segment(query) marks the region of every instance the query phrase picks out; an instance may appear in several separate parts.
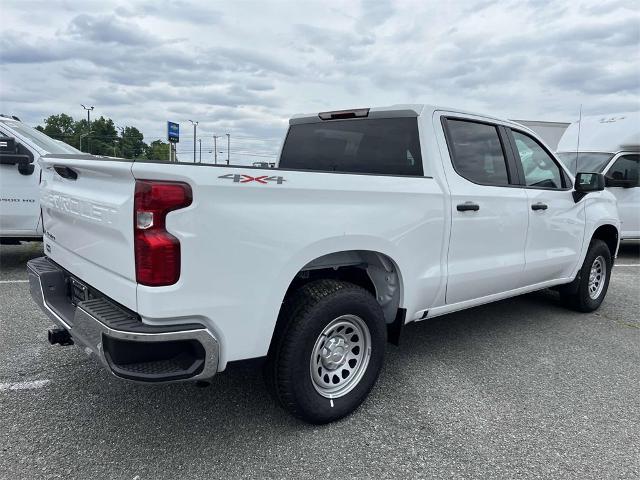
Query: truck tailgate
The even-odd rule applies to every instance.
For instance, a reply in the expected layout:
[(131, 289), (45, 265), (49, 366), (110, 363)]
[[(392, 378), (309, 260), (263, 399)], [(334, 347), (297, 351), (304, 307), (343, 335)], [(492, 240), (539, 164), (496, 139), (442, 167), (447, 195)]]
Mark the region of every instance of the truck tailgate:
[(74, 158), (64, 156), (45, 156), (41, 161), (43, 169), (41, 188), (41, 202), (43, 214), (45, 253), (54, 261), (95, 288), (107, 294), (128, 308), (136, 309), (136, 282), (134, 250), (133, 217), (135, 182), (131, 172), (131, 162), (94, 159), (90, 157)]

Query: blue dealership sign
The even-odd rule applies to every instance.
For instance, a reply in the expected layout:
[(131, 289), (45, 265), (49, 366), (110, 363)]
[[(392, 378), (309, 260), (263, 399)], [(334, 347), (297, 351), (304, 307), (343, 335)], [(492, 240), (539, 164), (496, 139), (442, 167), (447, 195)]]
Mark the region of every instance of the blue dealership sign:
[(168, 141), (171, 143), (178, 143), (179, 141), (179, 124), (177, 123), (172, 122), (168, 121), (167, 123)]

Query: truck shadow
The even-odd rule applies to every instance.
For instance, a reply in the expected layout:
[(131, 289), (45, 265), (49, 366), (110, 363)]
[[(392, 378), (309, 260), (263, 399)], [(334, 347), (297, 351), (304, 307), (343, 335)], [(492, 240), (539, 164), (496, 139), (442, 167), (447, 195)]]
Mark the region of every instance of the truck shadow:
[[(345, 431), (353, 431), (352, 442), (359, 442), (363, 432), (398, 422), (389, 412), (423, 411), (422, 406), (438, 394), (439, 384), (432, 378), (449, 376), (449, 372), (475, 372), (476, 378), (499, 376), (505, 365), (515, 366), (524, 379), (545, 370), (536, 370), (536, 362), (548, 357), (548, 345), (541, 340), (556, 335), (571, 336), (573, 326), (587, 318), (561, 307), (557, 294), (550, 291), (542, 291), (405, 326), (400, 347), (389, 345), (386, 350), (385, 365), (378, 384), (363, 407), (342, 421), (321, 427), (304, 424), (283, 411), (266, 391), (261, 374), (262, 360), (232, 363), (205, 388), (199, 388), (191, 383), (164, 385), (141, 385), (116, 379), (76, 349), (51, 349), (47, 355), (55, 355), (57, 364), (74, 363), (61, 368), (49, 386), (41, 390), (37, 408), (47, 411), (64, 412), (65, 427), (75, 431), (65, 448), (70, 451), (82, 450), (106, 463), (126, 456), (143, 459), (146, 465), (168, 465), (171, 459), (185, 458), (198, 459), (205, 465), (229, 470), (230, 466), (247, 464), (247, 458), (264, 458), (302, 449), (305, 441), (331, 444), (338, 431), (341, 438), (352, 438)], [(3, 246), (0, 250), (1, 268), (23, 269), (25, 260), (41, 255), (41, 243), (39, 247), (17, 248)], [(626, 244), (621, 247), (621, 258), (627, 260), (640, 255), (640, 244)], [(46, 423), (32, 427), (40, 430), (44, 440), (51, 426)], [(429, 428), (429, 418), (416, 418), (410, 421), (425, 423)], [(265, 452), (265, 445), (271, 445), (269, 452)]]
[(397, 390), (409, 392), (415, 379), (407, 381), (417, 368), (425, 374), (430, 365), (450, 365), (455, 369), (463, 369), (466, 362), (472, 362), (493, 349), (502, 349), (513, 340), (520, 341), (524, 332), (531, 329), (544, 329), (551, 323), (562, 319), (563, 314), (553, 293), (543, 292), (508, 300), (408, 326), (403, 334), (401, 347), (388, 346), (384, 371), (370, 401), (353, 415), (337, 423), (322, 427), (307, 425), (291, 417), (276, 404), (264, 387), (261, 374), (262, 360), (254, 360), (229, 364), (227, 370), (216, 376), (208, 388), (199, 388), (190, 383), (167, 385), (139, 385), (115, 379), (88, 360), (69, 372), (69, 384), (59, 386), (67, 390), (75, 390), (73, 396), (82, 400), (61, 407), (78, 427), (78, 448), (100, 448), (105, 438), (127, 440), (127, 454), (149, 459), (157, 455), (159, 462), (168, 444), (175, 458), (182, 452), (192, 456), (225, 454), (217, 460), (224, 463), (243, 462), (247, 455), (262, 450), (266, 438), (280, 437), (280, 443), (300, 442), (308, 434), (329, 436), (339, 428), (355, 428), (356, 424), (383, 424), (387, 421), (381, 404), (400, 406), (406, 399)]
[(26, 279), (26, 262), (32, 259), (43, 255), (43, 246), (42, 242), (27, 242), (20, 245), (0, 245), (0, 274), (13, 273), (23, 273)]
[(624, 241), (620, 243), (618, 254), (618, 261), (625, 259), (635, 258), (636, 259), (640, 258), (640, 241)]

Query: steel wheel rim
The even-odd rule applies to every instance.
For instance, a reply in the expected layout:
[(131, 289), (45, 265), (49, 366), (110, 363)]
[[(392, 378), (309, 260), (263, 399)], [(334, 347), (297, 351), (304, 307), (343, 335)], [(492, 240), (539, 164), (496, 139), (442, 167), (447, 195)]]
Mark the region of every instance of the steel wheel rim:
[(592, 265), (589, 276), (588, 288), (588, 292), (591, 299), (597, 299), (603, 291), (606, 278), (606, 264), (603, 256), (597, 256)]
[(367, 325), (359, 316), (349, 314), (333, 319), (322, 331), (315, 342), (310, 359), (310, 373), (313, 386), (320, 395), (327, 398), (337, 398), (345, 395), (356, 387), (366, 372), (371, 355), (371, 336)]

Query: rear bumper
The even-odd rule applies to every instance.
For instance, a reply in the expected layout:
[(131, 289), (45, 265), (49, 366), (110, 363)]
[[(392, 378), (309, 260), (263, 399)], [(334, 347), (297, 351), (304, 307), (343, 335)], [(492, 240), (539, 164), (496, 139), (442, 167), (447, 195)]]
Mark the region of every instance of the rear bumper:
[(95, 357), (117, 377), (144, 382), (164, 382), (182, 380), (203, 380), (212, 377), (217, 371), (219, 356), (219, 346), (215, 337), (201, 323), (155, 326), (143, 324), (135, 313), (128, 310), (89, 286), (81, 290), (84, 300), (76, 294), (73, 301), (70, 289), (78, 280), (45, 256), (28, 261), (27, 265), (31, 294), (36, 302), (54, 323), (68, 331), (74, 341), (90, 355)]

